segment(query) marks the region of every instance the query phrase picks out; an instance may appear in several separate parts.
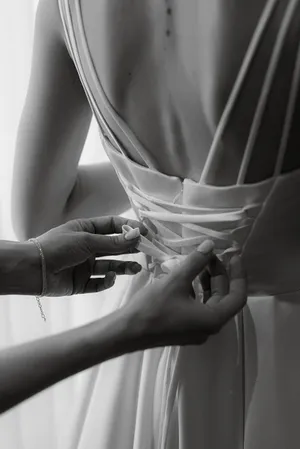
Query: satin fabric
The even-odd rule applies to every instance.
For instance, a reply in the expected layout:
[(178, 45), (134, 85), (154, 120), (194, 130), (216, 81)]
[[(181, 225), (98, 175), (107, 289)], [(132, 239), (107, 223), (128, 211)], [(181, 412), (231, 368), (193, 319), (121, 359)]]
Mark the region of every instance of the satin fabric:
[[(253, 184), (244, 183), (251, 154), (260, 127), (285, 37), (298, 1), (294, 0), (288, 2), (266, 75), (236, 184), (225, 187), (216, 187), (206, 183), (217, 162), (222, 146), (218, 145), (264, 32), (278, 1), (268, 0), (255, 32), (216, 132), (200, 182), (165, 175), (157, 169), (154, 161), (110, 104), (94, 71), (84, 33), (79, 0), (59, 0), (67, 45), (100, 128), (103, 145), (128, 195), (137, 218), (145, 222), (151, 231), (147, 240), (142, 242), (141, 250), (145, 253), (137, 256), (144, 268), (141, 273), (111, 291), (112, 297), (104, 299), (102, 313), (106, 314), (125, 304), (147, 284), (173, 267), (169, 263), (189, 253), (206, 237), (214, 239), (217, 252), (225, 260), (232, 250), (242, 252), (248, 275), (249, 287), (248, 304), (242, 313), (230, 322), (204, 345), (197, 347), (155, 349), (124, 356), (95, 367), (85, 385), (85, 391), (75, 400), (59, 447), (73, 449), (220, 449), (293, 449), (299, 446), (297, 419), (300, 404), (298, 381), (300, 366), (296, 352), (296, 343), (300, 335), (298, 322), (300, 281), (298, 266), (300, 246), (297, 190), (300, 182), (299, 170), (284, 175), (280, 174), (297, 91), (300, 66), (300, 51), (297, 58), (280, 147), (274, 174), (270, 179)], [(134, 162), (127, 156), (124, 146), (107, 124), (112, 119), (126, 142), (130, 142), (144, 159), (145, 167)]]

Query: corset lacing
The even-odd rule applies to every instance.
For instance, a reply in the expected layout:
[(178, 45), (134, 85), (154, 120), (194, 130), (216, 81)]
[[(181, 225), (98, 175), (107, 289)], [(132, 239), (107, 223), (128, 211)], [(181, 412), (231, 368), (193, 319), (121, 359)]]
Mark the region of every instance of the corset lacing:
[[(134, 210), (149, 232), (146, 237), (142, 236), (137, 249), (151, 258), (147, 268), (158, 278), (169, 272), (183, 260), (188, 254), (205, 240), (210, 239), (215, 243), (215, 251), (222, 260), (226, 255), (234, 253), (240, 250), (240, 246), (233, 235), (233, 230), (249, 228), (253, 220), (248, 215), (249, 208), (210, 208), (178, 204), (149, 196), (133, 185), (123, 182)], [(198, 235), (190, 237), (183, 237), (167, 227), (164, 223), (176, 223), (181, 225), (181, 232), (184, 232), (184, 228), (189, 230)], [(125, 225), (122, 230), (125, 234), (131, 230), (131, 226)], [(194, 286), (200, 295), (201, 289), (197, 282)], [(223, 230), (211, 229), (216, 225)], [(157, 232), (152, 231), (154, 226)]]

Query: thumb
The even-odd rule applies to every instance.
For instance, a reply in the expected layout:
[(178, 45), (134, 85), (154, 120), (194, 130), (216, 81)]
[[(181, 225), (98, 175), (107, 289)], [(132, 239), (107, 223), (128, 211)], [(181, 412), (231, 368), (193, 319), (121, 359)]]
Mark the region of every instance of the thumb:
[(197, 250), (188, 255), (185, 259), (173, 273), (175, 279), (183, 281), (191, 284), (194, 280), (204, 269), (210, 261), (213, 254), (214, 244), (211, 240), (205, 240), (197, 249)]

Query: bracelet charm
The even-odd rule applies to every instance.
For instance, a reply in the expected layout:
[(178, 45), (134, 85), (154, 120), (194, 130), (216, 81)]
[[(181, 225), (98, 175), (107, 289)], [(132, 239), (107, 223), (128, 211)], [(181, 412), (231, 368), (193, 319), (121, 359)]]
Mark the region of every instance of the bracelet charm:
[(41, 315), (44, 321), (46, 321), (46, 317), (43, 310), (41, 302), (41, 297), (46, 295), (47, 287), (46, 267), (46, 263), (43, 251), (41, 246), (40, 243), (37, 238), (31, 238), (33, 239), (29, 239), (29, 241), (34, 243), (38, 249), (41, 258), (42, 272), (42, 291), (40, 295), (36, 297), (37, 303), (41, 313)]

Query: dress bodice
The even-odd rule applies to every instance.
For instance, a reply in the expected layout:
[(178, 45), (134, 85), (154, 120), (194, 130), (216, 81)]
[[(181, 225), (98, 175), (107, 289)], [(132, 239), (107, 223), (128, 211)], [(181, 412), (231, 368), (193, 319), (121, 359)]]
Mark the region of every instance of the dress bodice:
[[(299, 322), (299, 290), (300, 219), (299, 210), (300, 169), (283, 170), (297, 97), (300, 71), (300, 50), (290, 57), (293, 69), (285, 107), (280, 111), (283, 116), (283, 126), (279, 133), (278, 150), (267, 179), (249, 183), (247, 175), (252, 161), (254, 148), (260, 145), (259, 133), (264, 130), (264, 119), (284, 43), (300, 0), (264, 0), (264, 7), (209, 150), (198, 147), (208, 156), (204, 164), (200, 181), (169, 175), (158, 169), (157, 161), (140, 142), (130, 127), (112, 106), (94, 69), (83, 26), (79, 0), (58, 0), (68, 48), (100, 129), (103, 146), (121, 181), (139, 220), (143, 220), (150, 232), (138, 248), (147, 255), (136, 255), (145, 261), (147, 269), (156, 277), (164, 274), (208, 237), (214, 241), (217, 253), (224, 258), (232, 251), (241, 250), (247, 272), (249, 296), (247, 306), (216, 335), (211, 337), (204, 346), (159, 348), (116, 359), (112, 369), (107, 363), (98, 367), (100, 375), (90, 389), (86, 401), (80, 415), (89, 426), (78, 430), (78, 447), (137, 448), (143, 447), (168, 448), (221, 447), (285, 447), (284, 442), (291, 448), (297, 440), (298, 422), (294, 419), (300, 406), (295, 399), (298, 368), (295, 344)], [(236, 179), (231, 185), (217, 186), (211, 181), (219, 169), (231, 149), (223, 144), (222, 137), (246, 80), (249, 70), (273, 14), (278, 4), (284, 11), (267, 66), (245, 146), (240, 148), (242, 156)], [(144, 271), (132, 277), (121, 291), (121, 300), (110, 306), (115, 294), (109, 294), (107, 305), (112, 311), (128, 302), (153, 278), (149, 272)], [(126, 150), (128, 141), (144, 164), (134, 162)], [(195, 294), (200, 284), (194, 283)]]
[[(72, 12), (68, 0), (60, 0), (61, 15), (65, 30), (67, 44), (100, 129), (104, 147), (123, 185), (140, 220), (148, 219), (149, 236), (143, 240), (140, 249), (150, 257), (148, 268), (171, 268), (170, 260), (178, 260), (197, 246), (206, 238), (214, 240), (217, 253), (223, 256), (229, 252), (242, 250), (249, 278), (250, 291), (274, 293), (277, 288), (273, 274), (282, 271), (281, 261), (277, 253), (279, 245), (269, 238), (274, 236), (281, 241), (282, 251), (291, 257), (291, 264), (298, 248), (297, 221), (293, 216), (297, 207), (295, 195), (286, 197), (287, 191), (291, 193), (298, 182), (297, 172), (282, 175), (281, 171), (297, 97), (300, 68), (300, 50), (296, 56), (282, 134), (273, 174), (268, 180), (250, 184), (245, 183), (254, 147), (263, 119), (283, 45), (298, 1), (290, 0), (287, 5), (269, 63), (235, 184), (224, 187), (217, 187), (209, 184), (209, 180), (226, 148), (219, 144), (244, 83), (250, 67), (267, 26), (277, 5), (278, 0), (268, 0), (258, 23), (217, 129), (199, 182), (166, 175), (156, 169), (156, 161), (138, 140), (130, 128), (111, 106), (95, 73), (86, 41), (80, 10), (80, 0), (74, 0)], [(106, 119), (108, 114), (115, 123), (125, 140), (129, 140), (145, 163), (141, 165), (132, 161), (126, 153), (125, 147), (110, 128)], [(300, 282), (286, 273), (278, 282), (278, 291), (286, 291)], [(289, 234), (290, 220), (294, 220), (293, 235)]]

